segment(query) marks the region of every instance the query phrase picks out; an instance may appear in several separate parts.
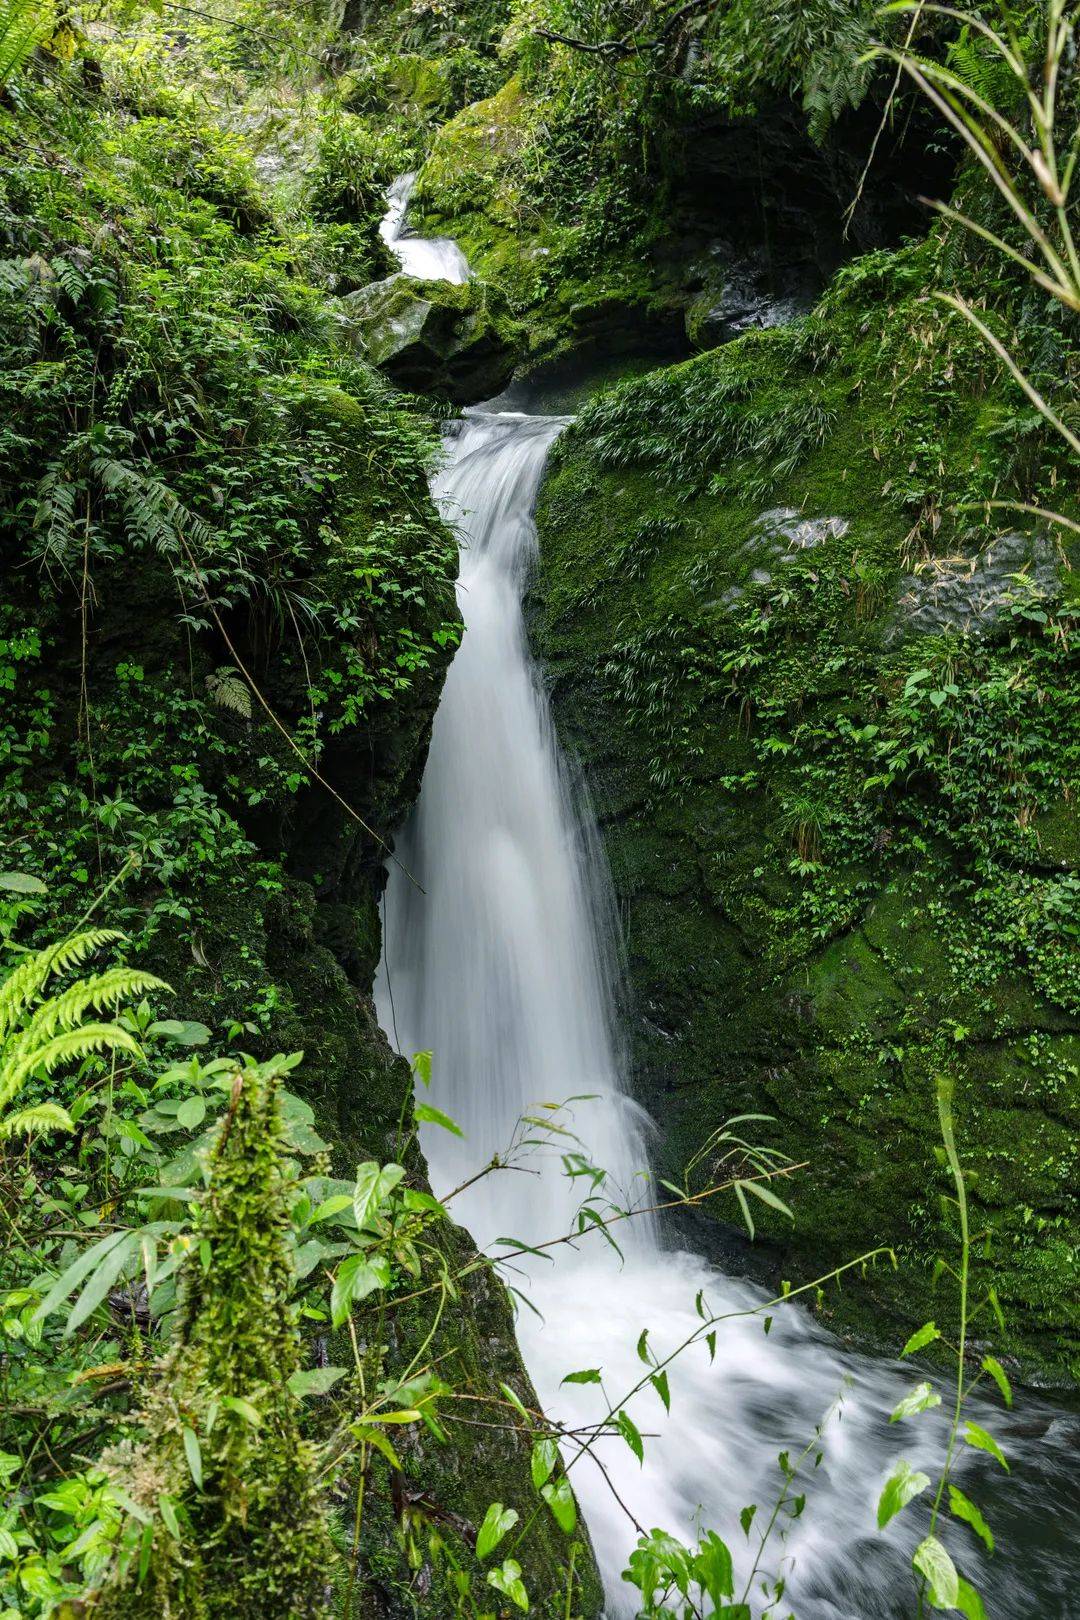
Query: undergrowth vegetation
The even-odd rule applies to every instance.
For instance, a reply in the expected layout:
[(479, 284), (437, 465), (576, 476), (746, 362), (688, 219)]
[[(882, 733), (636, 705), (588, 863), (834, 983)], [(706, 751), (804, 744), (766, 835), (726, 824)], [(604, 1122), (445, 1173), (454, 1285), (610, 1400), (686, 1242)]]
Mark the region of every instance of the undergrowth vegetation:
[[(1074, 141), (1057, 152), (1034, 104), (1043, 11), (1014, 8), (1004, 55), (983, 24), (934, 5), (623, 0), (347, 0), (340, 8), (229, 0), (217, 7), (0, 1), (0, 1528), (0, 1620), (416, 1620), (595, 1617), (605, 1602), (573, 1483), (596, 1458), (640, 1467), (654, 1441), (630, 1410), (642, 1393), (667, 1416), (678, 1357), (714, 1355), (725, 1320), (805, 1303), (926, 1359), (926, 1375), (891, 1416), (906, 1424), (941, 1405), (941, 1367), (953, 1381), (940, 1474), (897, 1461), (878, 1499), (878, 1525), (917, 1523), (914, 1605), (984, 1617), (944, 1513), (992, 1551), (989, 1520), (954, 1478), (962, 1446), (1005, 1464), (969, 1398), (1013, 1394), (1005, 1366), (1055, 1382), (1077, 1377), (1080, 767)], [(418, 169), (417, 210), (453, 235), (526, 323), (528, 356), (687, 331), (686, 300), (712, 283), (682, 263), (687, 210), (705, 195), (713, 138), (754, 130), (768, 230), (799, 166), (831, 185), (809, 237), (852, 177), (846, 133), (859, 116), (859, 155), (928, 144), (951, 188), (929, 233), (846, 259), (810, 312), (599, 393), (558, 441), (540, 503), (543, 557), (532, 613), (564, 729), (593, 776), (627, 931), (639, 1088), (663, 1121), (664, 1217), (711, 1213), (767, 1241), (762, 1276), (797, 1275), (737, 1314), (697, 1297), (693, 1332), (669, 1355), (641, 1336), (633, 1388), (603, 1387), (599, 1368), (568, 1368), (564, 1382), (600, 1385), (600, 1418), (573, 1427), (540, 1410), (513, 1338), (514, 1268), (633, 1219), (554, 1103), (463, 1186), (551, 1155), (585, 1192), (572, 1230), (479, 1253), (428, 1184), (416, 1132), (459, 1127), (427, 1098), (432, 1056), (393, 1057), (370, 1004), (391, 835), (415, 797), (443, 677), (460, 634), (454, 536), (428, 494), (445, 403), (397, 392), (367, 360), (351, 297), (396, 269), (379, 229), (391, 180)], [(786, 1613), (785, 1545), (828, 1447), (828, 1413), (800, 1452), (781, 1451), (775, 1500), (747, 1504), (741, 1525), (635, 1529), (625, 1578), (645, 1620)], [(1054, 71), (1058, 133), (1076, 116), (1076, 67), (1063, 36)], [(778, 1125), (768, 1148), (732, 1135), (731, 1115)], [(797, 1221), (775, 1188), (806, 1163)], [(927, 138), (927, 91), (955, 115)]]
[[(312, 175), (309, 218), (258, 185), (252, 144), (207, 113), (194, 91), (149, 80), (148, 60), (104, 46), (104, 87), (90, 94), (87, 61), (73, 88), (24, 77), (0, 112), (3, 345), (0, 532), (10, 566), (0, 620), (5, 711), (0, 763), (11, 813), (4, 828), (7, 864), (32, 869), (61, 904), (118, 868), (134, 848), (155, 898), (139, 920), (147, 939), (165, 917), (197, 921), (191, 898), (251, 880), (246, 863), (260, 863), (267, 893), (282, 881), (251, 836), (251, 814), (284, 816), (334, 736), (369, 729), (436, 679), (456, 638), (452, 542), (430, 508), (423, 475), (437, 444), (429, 422), (405, 410), (344, 342), (318, 218), (371, 223), (396, 162), (365, 146), (349, 148), (363, 187), (339, 155), (339, 123), (325, 123)], [(72, 612), (81, 624), (75, 679), (64, 670)], [(331, 208), (323, 175), (329, 164), (344, 191)], [(262, 687), (285, 718), (273, 725)]]

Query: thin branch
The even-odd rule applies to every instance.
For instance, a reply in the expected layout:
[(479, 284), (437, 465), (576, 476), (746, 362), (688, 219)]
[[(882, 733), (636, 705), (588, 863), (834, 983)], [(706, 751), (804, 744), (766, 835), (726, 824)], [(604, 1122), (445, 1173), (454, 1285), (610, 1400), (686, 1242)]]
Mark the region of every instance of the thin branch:
[(425, 890), (399, 859), (385, 839), (375, 831), (326, 779), (301, 749), (284, 723), (280, 720), (238, 652), (221, 619), (207, 589), (201, 573), (182, 530), (177, 528), (176, 532), (206, 606), (236, 666), (240, 670), (260, 705), (311, 778), (320, 784), (357, 824), (368, 834), (422, 894)]
[(962, 314), (997, 355), (1034, 406), (1065, 440), (1076, 454), (1080, 456), (1080, 439), (1068, 427), (1039, 393), (1004, 346), (963, 298), (953, 294), (937, 292), (935, 296)]

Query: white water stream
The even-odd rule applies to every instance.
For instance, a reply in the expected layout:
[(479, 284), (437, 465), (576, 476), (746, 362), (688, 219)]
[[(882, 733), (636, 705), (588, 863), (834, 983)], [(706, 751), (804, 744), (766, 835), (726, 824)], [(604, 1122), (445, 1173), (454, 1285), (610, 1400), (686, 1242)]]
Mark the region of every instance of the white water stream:
[[(376, 992), (382, 1024), (400, 1051), (435, 1053), (430, 1101), (457, 1119), (465, 1138), (426, 1125), (422, 1137), (435, 1192), (445, 1194), (509, 1146), (522, 1115), (585, 1093), (564, 1115), (621, 1204), (649, 1201), (647, 1120), (625, 1094), (614, 1008), (616, 943), (606, 872), (588, 806), (574, 800), (527, 643), (520, 600), (536, 548), (531, 511), (548, 450), (565, 419), (478, 410), (452, 426), (434, 495), (463, 540), (459, 597), (467, 628), (446, 680), (419, 800), (397, 848), (424, 892), (393, 867), (386, 896), (384, 957)], [(733, 1313), (717, 1329), (715, 1358), (698, 1342), (670, 1368), (671, 1415), (649, 1387), (627, 1407), (646, 1440), (642, 1467), (620, 1437), (599, 1443), (603, 1470), (586, 1456), (570, 1474), (601, 1566), (611, 1620), (635, 1613), (634, 1591), (620, 1579), (640, 1524), (693, 1541), (698, 1527), (718, 1529), (747, 1575), (755, 1546), (739, 1530), (739, 1511), (754, 1502), (763, 1522), (779, 1490), (778, 1451), (799, 1452), (829, 1412), (820, 1467), (808, 1470), (806, 1511), (769, 1548), (763, 1567), (786, 1574), (788, 1604), (801, 1620), (899, 1620), (912, 1612), (909, 1552), (925, 1521), (916, 1506), (879, 1534), (873, 1517), (880, 1489), (899, 1455), (933, 1475), (944, 1437), (938, 1413), (890, 1427), (887, 1414), (918, 1377), (909, 1368), (846, 1352), (799, 1307), (785, 1306), (765, 1333), (760, 1290), (665, 1244), (663, 1234), (647, 1216), (618, 1227), (622, 1261), (596, 1231), (506, 1275), (537, 1308), (518, 1311), (519, 1345), (545, 1411), (568, 1427), (597, 1421), (646, 1372), (635, 1350), (643, 1328), (659, 1357), (701, 1328), (694, 1300), (702, 1291), (709, 1314)], [(1068, 1620), (1080, 1612), (1080, 1588), (1062, 1539), (1078, 1530), (1075, 1418), (1025, 1400), (1021, 1416), (985, 1415), (1014, 1465), (1007, 1491), (994, 1501), (996, 1464), (968, 1451), (957, 1476), (992, 1518), (1003, 1548), (987, 1571), (969, 1529), (954, 1523), (943, 1532), (965, 1572), (989, 1593), (992, 1620)], [(453, 1214), (490, 1253), (508, 1236), (536, 1246), (569, 1230), (588, 1184), (564, 1174), (563, 1144), (535, 1149), (454, 1199)], [(562, 1383), (567, 1372), (601, 1367), (604, 1386)]]
[(471, 277), (467, 259), (456, 242), (448, 238), (425, 238), (414, 234), (407, 224), (406, 215), (416, 176), (410, 172), (396, 179), (387, 192), (387, 211), (380, 226), (380, 236), (400, 264), (402, 273), (419, 279), (444, 280), (453, 283), (463, 283)]

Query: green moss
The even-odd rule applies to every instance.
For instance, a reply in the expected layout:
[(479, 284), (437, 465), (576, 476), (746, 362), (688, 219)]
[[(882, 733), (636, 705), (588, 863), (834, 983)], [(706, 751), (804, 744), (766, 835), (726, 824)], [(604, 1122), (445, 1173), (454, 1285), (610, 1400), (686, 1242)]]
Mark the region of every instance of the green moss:
[(549, 109), (514, 76), (493, 96), (465, 108), (438, 131), (424, 165), (414, 199), (418, 224), (424, 229), (456, 238), (477, 275), (502, 291), (527, 332), (527, 358), (538, 361), (593, 341), (609, 347), (631, 347), (651, 331), (663, 330), (672, 324), (672, 303), (645, 261), (645, 236), (637, 232), (618, 254), (607, 252), (595, 216), (561, 212), (537, 197), (550, 136)]
[[(113, 1463), (140, 1521), (155, 1528), (148, 1543), (134, 1517), (130, 1526), (144, 1556), (119, 1559), (91, 1609), (104, 1620), (210, 1620), (275, 1615), (292, 1620), (324, 1613), (329, 1542), (316, 1484), (314, 1450), (301, 1438), (299, 1401), (287, 1384), (301, 1363), (297, 1314), (292, 1306), (286, 1154), (275, 1075), (249, 1071), (238, 1079), (213, 1151), (210, 1184), (198, 1231), (199, 1245), (187, 1262), (182, 1276), (182, 1320), (175, 1349), (163, 1364), (143, 1416), (144, 1438), (131, 1455)], [(176, 1534), (168, 1528), (158, 1507), (163, 1496), (171, 1503)]]
[[(1060, 474), (1053, 449), (1005, 463), (999, 450), (1013, 403), (987, 388), (981, 354), (920, 296), (933, 267), (933, 245), (855, 263), (808, 322), (760, 334), (601, 395), (559, 441), (540, 500), (541, 570), (531, 609), (535, 641), (549, 668), (560, 731), (587, 767), (627, 928), (637, 1087), (663, 1124), (663, 1170), (676, 1180), (709, 1131), (744, 1108), (776, 1115), (771, 1139), (804, 1166), (793, 1189), (796, 1227), (766, 1219), (766, 1249), (747, 1264), (802, 1281), (879, 1243), (896, 1249), (901, 1271), (878, 1267), (828, 1299), (832, 1320), (893, 1343), (932, 1312), (931, 1264), (950, 1237), (939, 1219), (934, 1076), (955, 1075), (962, 1154), (976, 1171), (974, 1206), (995, 1237), (982, 1275), (994, 1275), (1010, 1321), (1004, 1342), (1034, 1377), (1074, 1376), (1079, 1348), (1073, 1304), (1080, 1239), (1071, 1120), (1077, 1103), (1077, 999), (1063, 968), (1079, 918), (1072, 869), (1080, 735), (1071, 629), (1059, 587), (1044, 581), (1033, 618), (1019, 605), (982, 638), (904, 628), (914, 562), (983, 546), (994, 529), (957, 507), (997, 490), (1047, 498)], [(833, 518), (802, 535), (781, 525)]]

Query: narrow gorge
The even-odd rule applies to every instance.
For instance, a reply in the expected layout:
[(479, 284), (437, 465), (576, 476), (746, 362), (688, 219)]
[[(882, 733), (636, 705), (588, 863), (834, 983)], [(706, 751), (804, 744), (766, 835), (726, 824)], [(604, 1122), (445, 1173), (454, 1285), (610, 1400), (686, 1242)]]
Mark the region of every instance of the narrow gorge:
[(1080, 1346), (1080, 880), (1075, 248), (1076, 10), (1057, 0), (1009, 9), (635, 0), (393, 0), (290, 12), (270, 0), (224, 0), (222, 10), (0, 0), (0, 288), (5, 416), (0, 429), (0, 1208), (0, 1620), (507, 1620), (917, 1620), (1073, 1620)]

